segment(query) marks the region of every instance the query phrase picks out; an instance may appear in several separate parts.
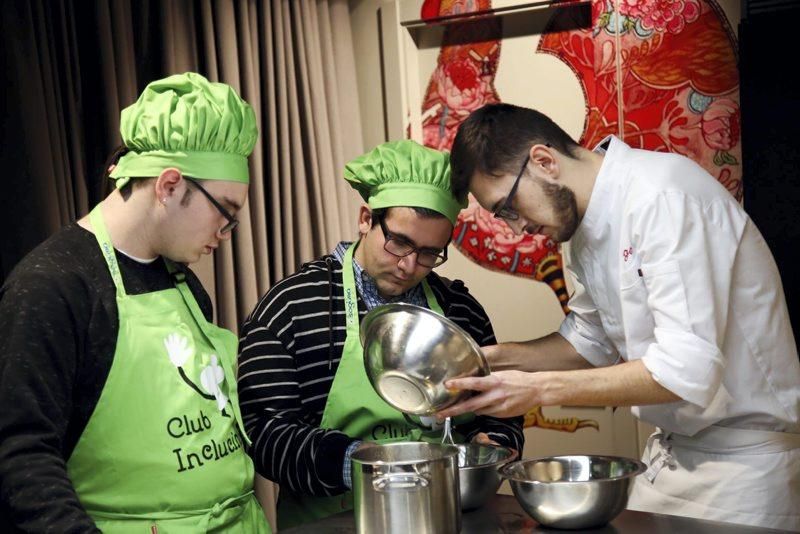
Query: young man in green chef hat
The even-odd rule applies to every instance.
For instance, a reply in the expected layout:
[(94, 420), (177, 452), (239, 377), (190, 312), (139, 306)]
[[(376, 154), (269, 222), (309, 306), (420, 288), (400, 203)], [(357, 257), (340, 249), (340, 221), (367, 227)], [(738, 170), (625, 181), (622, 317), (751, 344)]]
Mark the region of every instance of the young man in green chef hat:
[[(280, 484), (278, 523), (281, 529), (351, 508), (350, 454), (364, 442), (386, 442), (421, 438), (421, 427), (435, 420), (411, 422), (377, 395), (366, 376), (358, 327), (365, 313), (381, 304), (400, 301), (430, 308), (454, 321), (482, 345), (496, 342), (487, 314), (460, 281), (449, 282), (431, 271), (447, 259), (447, 249), (458, 213), (465, 205), (465, 198), (455, 198), (450, 192), (449, 156), (407, 140), (383, 144), (346, 165), (345, 178), (367, 202), (358, 213), (359, 240), (355, 243), (340, 243), (332, 253), (302, 266), (298, 272), (277, 283), (260, 301), (243, 326), (239, 360), (239, 391), (245, 426), (254, 444), (251, 450), (258, 473)], [(455, 427), (465, 440), (490, 441), (521, 451), (523, 444), (522, 419), (474, 418)], [(429, 439), (441, 440), (441, 431), (429, 432)]]
[(122, 112), (120, 131), (127, 150), (110, 172), (118, 187), (85, 217), (58, 232), (20, 262), (0, 292), (0, 500), (4, 531), (94, 532), (189, 532), (266, 533), (270, 529), (253, 494), (253, 465), (247, 454), (235, 383), (236, 336), (213, 325), (210, 299), (187, 265), (229, 239), (248, 191), (248, 162), (258, 134), (254, 110), (230, 87), (188, 72), (150, 83), (137, 101)]

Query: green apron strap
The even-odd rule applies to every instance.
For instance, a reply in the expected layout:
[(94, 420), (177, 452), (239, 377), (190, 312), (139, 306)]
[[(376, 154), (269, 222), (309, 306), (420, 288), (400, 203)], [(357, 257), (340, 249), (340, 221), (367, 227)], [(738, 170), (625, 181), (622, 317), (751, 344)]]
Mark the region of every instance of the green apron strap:
[(157, 521), (195, 517), (201, 517), (203, 522), (196, 532), (206, 532), (207, 529), (202, 527), (207, 526), (209, 519), (220, 515), (223, 511), (241, 506), (254, 496), (254, 491), (250, 490), (240, 495), (229, 498), (219, 503), (215, 503), (212, 507), (204, 509), (185, 511), (177, 510), (150, 512), (141, 514), (130, 513), (107, 510), (95, 511), (92, 512), (92, 517), (96, 519), (105, 520), (129, 520), (133, 519)]
[(429, 308), (433, 311), (443, 316), (444, 314), (443, 310), (439, 304), (428, 283), (427, 279), (423, 279), (422, 284), (423, 288)]
[(116, 288), (116, 293), (118, 298), (124, 298), (126, 295), (122, 278), (119, 267), (111, 240), (101, 212), (100, 203), (92, 209), (89, 215), (89, 219), (101, 250)]
[(354, 334), (358, 339), (359, 333), (359, 327), (357, 297), (353, 265), (353, 258), (354, 252), (358, 245), (358, 241), (349, 247), (345, 254), (343, 262), (343, 279), (347, 334)]
[[(185, 274), (175, 266), (173, 262), (165, 258), (166, 265), (174, 280), (175, 285), (198, 325), (217, 352), (221, 355), (225, 353), (224, 348), (220, 345), (217, 337), (207, 329), (208, 323), (185, 280)], [(229, 359), (220, 356), (219, 360), (229, 385), (228, 394), (237, 424), (243, 438), (247, 445), (252, 444), (245, 430), (238, 399), (237, 375)]]

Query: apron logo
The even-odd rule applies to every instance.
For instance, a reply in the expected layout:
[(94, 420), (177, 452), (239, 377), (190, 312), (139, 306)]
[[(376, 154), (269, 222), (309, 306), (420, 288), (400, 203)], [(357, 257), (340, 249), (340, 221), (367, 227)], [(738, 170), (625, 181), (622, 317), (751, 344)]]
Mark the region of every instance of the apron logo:
[(215, 401), (222, 415), (230, 418), (225, 409), (229, 399), (222, 390), (221, 386), (225, 380), (224, 372), (218, 361), (218, 357), (215, 353), (210, 355), (210, 362), (200, 373), (200, 382), (202, 389), (188, 377), (183, 367), (194, 355), (194, 351), (191, 346), (188, 338), (178, 333), (172, 333), (165, 337), (163, 342), (169, 359), (176, 368), (183, 381), (197, 393), (205, 399)]
[(228, 401), (228, 398), (219, 386), (224, 382), (225, 378), (223, 369), (218, 364), (218, 358), (216, 354), (211, 354), (211, 363), (202, 370), (200, 377), (202, 386), (209, 394), (213, 395), (217, 402), (218, 410), (223, 411)]
[(172, 449), (177, 461), (178, 467), (177, 472), (182, 472), (200, 467), (211, 461), (218, 461), (224, 458), (242, 448), (242, 441), (237, 431), (234, 428), (227, 437), (220, 441), (212, 439), (195, 452), (186, 451), (180, 448)]
[(101, 247), (107, 263), (109, 268), (110, 274), (114, 280), (119, 275), (118, 266), (113, 249), (109, 243), (102, 243)]
[(351, 288), (346, 288), (346, 315), (349, 321), (354, 314), (354, 308), (356, 304), (355, 298), (353, 297)]
[(170, 359), (174, 366), (179, 368), (183, 366), (193, 354), (193, 350), (189, 345), (189, 340), (185, 337), (179, 334), (174, 333), (167, 336), (164, 340), (164, 344)]

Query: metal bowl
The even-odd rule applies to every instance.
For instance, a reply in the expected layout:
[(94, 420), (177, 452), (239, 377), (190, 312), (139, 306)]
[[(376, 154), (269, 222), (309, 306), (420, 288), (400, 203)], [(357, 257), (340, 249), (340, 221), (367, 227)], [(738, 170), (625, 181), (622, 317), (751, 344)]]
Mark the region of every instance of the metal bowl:
[(506, 463), (515, 460), (518, 452), (506, 447), (472, 443), (455, 445), (459, 448), (458, 462), (461, 500), (461, 510), (469, 510), (481, 507), (495, 494), (502, 482), (498, 469)]
[(426, 308), (402, 303), (379, 306), (369, 312), (361, 323), (360, 333), (367, 375), (376, 392), (390, 405), (404, 413), (420, 415), (431, 415), (472, 395), (471, 391), (449, 390), (443, 385), (446, 380), (457, 377), (489, 375), (490, 370), (485, 358), (479, 347), (471, 337), (452, 321)]
[(532, 518), (544, 526), (567, 529), (580, 529), (596, 527), (608, 523), (624, 509), (628, 500), (629, 487), (635, 476), (645, 471), (645, 465), (640, 461), (622, 457), (581, 455), (549, 457), (517, 461), (506, 465), (500, 469), (500, 475), (508, 480), (519, 503)]

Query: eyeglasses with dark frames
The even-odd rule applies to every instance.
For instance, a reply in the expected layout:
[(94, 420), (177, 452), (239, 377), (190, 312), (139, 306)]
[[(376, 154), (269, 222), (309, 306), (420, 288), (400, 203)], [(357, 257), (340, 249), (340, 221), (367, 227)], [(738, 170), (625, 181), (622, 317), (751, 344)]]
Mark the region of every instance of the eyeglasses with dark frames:
[[(530, 151), (526, 157), (508, 195), (506, 196), (505, 200), (501, 206), (493, 211), (494, 218), (497, 218), (512, 221), (519, 219), (519, 213), (511, 207), (511, 205), (518, 189), (519, 183), (530, 160)], [(551, 143), (543, 143), (547, 148), (552, 148)]]
[(230, 232), (238, 226), (239, 221), (228, 211), (204, 188), (195, 180), (189, 177), (185, 176), (184, 177), (187, 181), (195, 186), (209, 201), (228, 222), (219, 231), (222, 235)]
[(518, 212), (511, 207), (511, 204), (516, 194), (521, 178), (522, 177), (530, 159), (530, 155), (528, 154), (525, 159), (521, 168), (511, 188), (502, 205), (493, 212), (495, 218), (513, 221), (517, 220), (519, 216)]
[(404, 257), (417, 252), (416, 263), (424, 267), (429, 268), (437, 267), (447, 261), (447, 248), (441, 249), (434, 249), (423, 247), (417, 247), (405, 239), (393, 234), (387, 227), (383, 216), (373, 213), (373, 217), (377, 218), (380, 226), (385, 237), (384, 250), (397, 257)]

